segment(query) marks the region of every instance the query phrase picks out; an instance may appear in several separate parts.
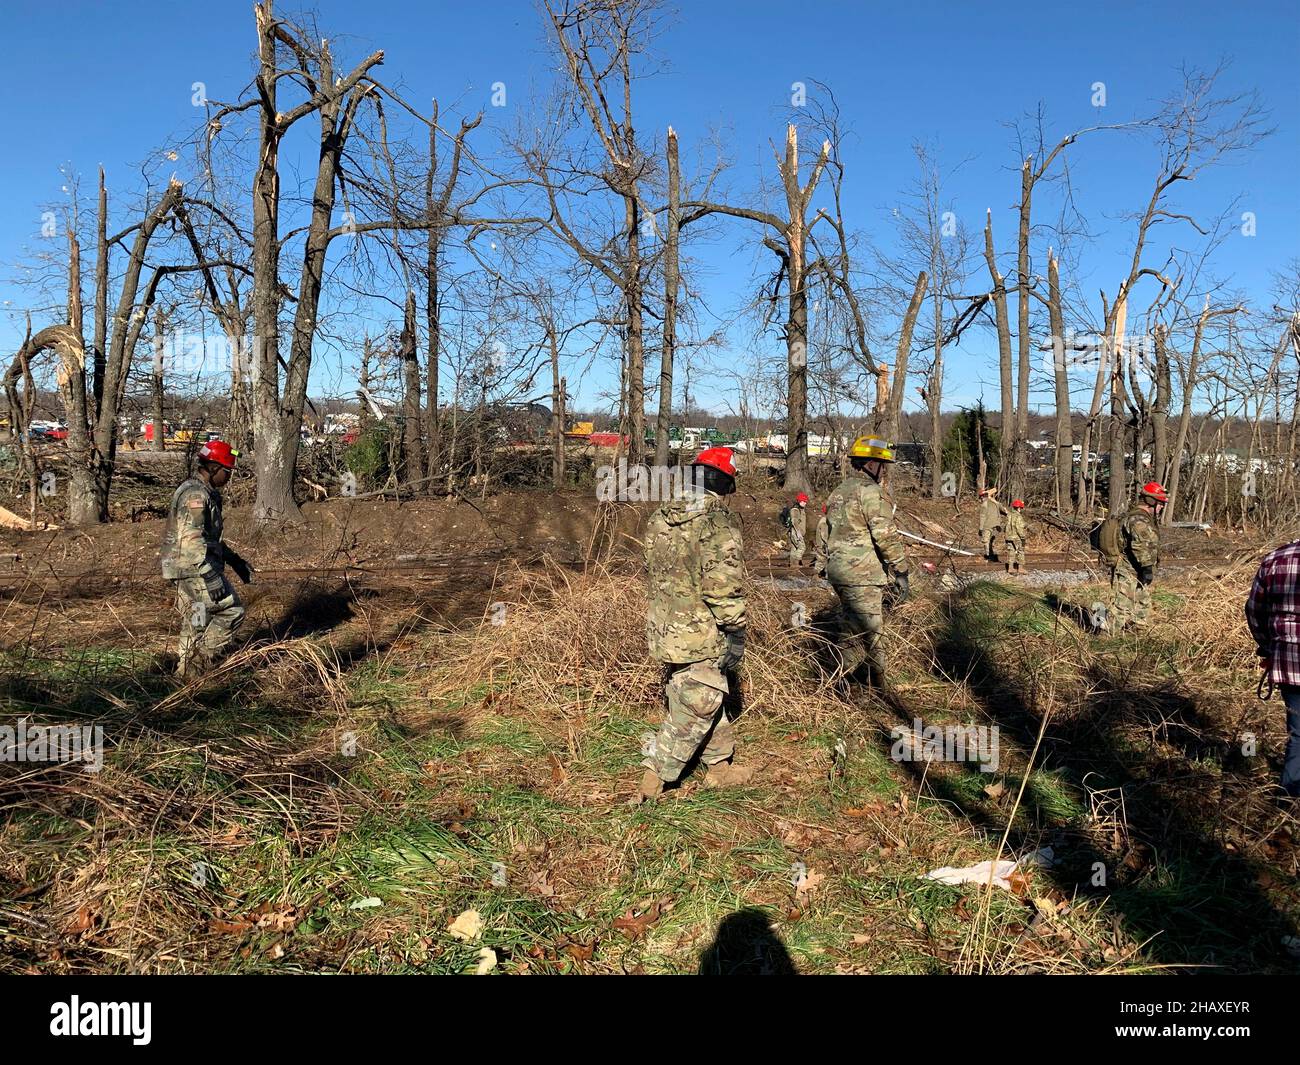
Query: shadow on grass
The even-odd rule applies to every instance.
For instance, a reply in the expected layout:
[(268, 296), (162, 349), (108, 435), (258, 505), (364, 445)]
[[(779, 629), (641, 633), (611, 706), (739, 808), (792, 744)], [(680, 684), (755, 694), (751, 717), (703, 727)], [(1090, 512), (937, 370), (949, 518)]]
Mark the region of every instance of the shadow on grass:
[(1044, 601), (1048, 607), (1060, 616), (1072, 622), (1085, 633), (1094, 634), (1098, 631), (1091, 612), (1087, 607), (1062, 598), (1055, 593), (1047, 593), (1044, 597)]
[[(1116, 657), (1085, 659), (1076, 684), (1069, 677), (1078, 702), (1059, 708), (1044, 730), (1036, 767), (1051, 766), (1052, 775), (1084, 802), (1089, 788), (1123, 796), (1127, 825), (1126, 839), (1116, 850), (1101, 849), (1084, 816), (1064, 811), (1047, 788), (1026, 787), (1019, 816), (1008, 834), (1008, 850), (1019, 855), (1049, 840), (1057, 846), (1058, 864), (1047, 873), (1063, 893), (1102, 898), (1133, 940), (1146, 943), (1144, 956), (1157, 964), (1208, 967), (1238, 973), (1296, 971), (1281, 942), (1295, 928), (1260, 887), (1271, 878), (1265, 866), (1226, 845), (1226, 800), (1247, 801), (1246, 784), (1214, 770), (1213, 760), (1226, 752), (1219, 724), (1206, 716), (1196, 699), (1171, 682), (1149, 683), (1140, 667)], [(975, 587), (946, 601), (936, 647), (935, 674), (950, 682), (965, 682), (999, 732), (1000, 743), (1017, 748), (1021, 765), (1032, 749), (1042, 721), (1031, 669), (1010, 674), (988, 651), (1002, 633), (986, 593)], [(926, 762), (902, 762), (901, 766), (993, 839), (1007, 827), (1001, 810), (971, 800), (946, 774), (926, 773)], [(1155, 743), (1157, 738), (1180, 753), (1172, 756)], [(1105, 871), (1105, 884), (1097, 886), (1098, 871)]]
[(698, 975), (798, 975), (798, 971), (785, 945), (772, 929), (772, 917), (760, 909), (746, 908), (727, 915), (720, 923), (713, 942), (702, 954), (698, 970)]

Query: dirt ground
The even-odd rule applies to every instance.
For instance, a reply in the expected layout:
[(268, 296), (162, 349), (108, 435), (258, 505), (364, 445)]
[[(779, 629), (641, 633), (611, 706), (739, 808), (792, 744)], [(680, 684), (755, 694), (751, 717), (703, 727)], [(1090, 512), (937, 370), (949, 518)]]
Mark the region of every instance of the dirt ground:
[[(252, 483), (239, 477), (227, 490), (227, 539), (267, 574), (304, 567), (375, 567), (448, 560), (508, 558), (528, 562), (544, 557), (576, 563), (611, 545), (616, 553), (636, 553), (640, 527), (654, 504), (628, 503), (617, 506), (613, 527), (602, 527), (597, 537), (597, 520), (610, 521), (610, 514), (599, 514), (594, 488), (521, 490), (408, 501), (339, 498), (303, 504), (304, 524), (257, 530), (251, 520)], [(183, 459), (175, 454), (125, 456), (115, 495), (114, 521), (108, 526), (28, 534), (0, 527), (0, 581), (31, 573), (94, 574), (130, 580), (146, 577), (162, 535), (162, 517), (174, 486), (183, 474)], [(900, 529), (967, 551), (977, 551), (977, 502), (973, 499), (935, 500), (925, 497), (904, 476), (895, 491)], [(744, 485), (730, 501), (744, 526), (747, 558), (758, 565), (780, 564), (785, 552), (778, 514), (789, 499), (765, 482), (756, 488)], [(1227, 561), (1260, 545), (1258, 539), (1226, 531), (1167, 529), (1162, 536), (1162, 554), (1169, 559), (1211, 564)], [(1027, 510), (1030, 554), (1084, 562), (1092, 555), (1080, 537), (1069, 535), (1032, 506)], [(825, 493), (814, 493), (807, 513), (810, 542)], [(908, 549), (922, 559), (941, 560), (944, 552), (911, 542)], [(41, 516), (55, 524), (61, 519), (54, 499), (42, 505)], [(5, 501), (16, 513), (26, 514), (22, 498)], [(958, 565), (980, 566), (953, 554)]]
[[(303, 504), (304, 523), (259, 529), (252, 522), (250, 482), (236, 480), (227, 494), (226, 540), (255, 565), (256, 583), (240, 592), (266, 635), (291, 636), (330, 627), (346, 607), (326, 603), (364, 600), (375, 611), (401, 615), (412, 611), (442, 626), (482, 618), (494, 600), (500, 573), (555, 565), (576, 568), (597, 557), (634, 566), (639, 561), (641, 528), (655, 503), (627, 503), (599, 508), (594, 489), (528, 490), (408, 501), (339, 498)], [(180, 456), (130, 455), (124, 467), (122, 520), (83, 529), (60, 528), (32, 533), (0, 528), (0, 644), (38, 636), (52, 646), (115, 630), (160, 652), (167, 648), (174, 621), (168, 584), (159, 577), (157, 556), (164, 525), (161, 515), (182, 472)], [(812, 537), (823, 496), (814, 494), (808, 513), (808, 547), (803, 570), (791, 570), (779, 512), (789, 499), (779, 490), (764, 484), (759, 491), (739, 490), (729, 503), (742, 520), (747, 563), (753, 575), (781, 580), (790, 588), (816, 586), (810, 567)], [(1070, 584), (1102, 578), (1087, 544), (1030, 511), (1026, 586)], [(899, 528), (963, 551), (978, 551), (976, 502), (928, 499), (904, 483), (895, 491)], [(1167, 571), (1182, 567), (1211, 572), (1257, 549), (1229, 535), (1177, 529), (1165, 531), (1161, 548)], [(1001, 565), (909, 541), (908, 554), (938, 576), (946, 572), (1001, 578)], [(21, 606), (40, 604), (39, 621), (25, 634), (31, 619)]]
[[(1030, 514), (1029, 579), (1005, 578), (997, 565), (913, 545), (915, 600), (889, 615), (899, 686), (890, 698), (855, 700), (836, 677), (834, 593), (784, 560), (779, 491), (738, 492), (754, 606), (739, 730), (756, 785), (733, 793), (702, 790), (694, 777), (656, 810), (629, 808), (639, 748), (659, 716), (659, 681), (645, 654), (637, 535), (651, 504), (621, 504), (600, 528), (594, 492), (573, 490), (406, 502), (339, 499), (305, 505), (303, 525), (258, 531), (245, 504), (227, 511), (227, 537), (258, 569), (241, 648), (206, 687), (176, 689), (165, 673), (178, 622), (156, 564), (163, 522), (148, 512), (95, 529), (0, 534), (0, 718), (103, 723), (110, 740), (106, 771), (0, 766), (0, 971), (475, 972), (486, 956), (504, 972), (1133, 972), (1213, 966), (1236, 972), (1294, 972), (1300, 827), (1271, 792), (1283, 735), (1277, 705), (1254, 700), (1251, 647), (1239, 614), (1257, 544), (1177, 529), (1168, 536), (1152, 631), (1100, 640), (1081, 631), (1082, 604), (1106, 593), (1083, 545)], [(957, 764), (894, 761), (890, 730), (920, 720), (1001, 728), (1004, 760), (995, 775)], [(1010, 894), (926, 882), (927, 869), (1030, 854), (1046, 845), (1062, 856), (1059, 866), (1022, 878)], [(920, 536), (974, 546), (976, 508), (899, 493), (899, 524)], [(482, 937), (464, 942), (447, 929), (470, 913), (484, 920)], [(169, 478), (159, 475), (137, 509), (167, 498)]]

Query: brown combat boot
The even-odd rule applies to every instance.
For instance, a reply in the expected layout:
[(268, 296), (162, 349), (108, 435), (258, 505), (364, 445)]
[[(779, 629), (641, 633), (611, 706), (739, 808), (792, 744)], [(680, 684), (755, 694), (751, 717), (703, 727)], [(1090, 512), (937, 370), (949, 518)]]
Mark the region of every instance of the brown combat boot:
[(722, 762), (709, 766), (703, 785), (707, 788), (716, 788), (742, 785), (748, 783), (753, 775), (753, 770), (748, 767), (736, 766), (730, 762)]
[(193, 647), (178, 658), (175, 676), (179, 683), (186, 684), (194, 682), (200, 679), (212, 669), (213, 664), (210, 658), (197, 647)]
[(653, 769), (647, 769), (642, 777), (634, 803), (638, 804), (658, 799), (664, 791), (665, 783)]

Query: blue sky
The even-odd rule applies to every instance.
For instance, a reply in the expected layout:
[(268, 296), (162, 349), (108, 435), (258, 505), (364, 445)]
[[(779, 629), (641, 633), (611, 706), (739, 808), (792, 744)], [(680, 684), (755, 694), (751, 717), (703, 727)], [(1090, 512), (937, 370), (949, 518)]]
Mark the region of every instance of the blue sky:
[[(779, 140), (792, 82), (819, 79), (834, 88), (852, 138), (845, 146), (849, 222), (888, 247), (891, 209), (916, 175), (911, 143), (927, 140), (947, 167), (963, 164), (947, 183), (955, 211), (974, 232), (991, 206), (1000, 251), (1011, 251), (1018, 186), (1011, 133), (1003, 124), (1044, 103), (1051, 140), (1071, 129), (1140, 115), (1179, 84), (1179, 67), (1233, 61), (1224, 84), (1235, 91), (1258, 89), (1278, 132), (1249, 157), (1179, 190), (1179, 203), (1200, 212), (1217, 212), (1237, 195), (1258, 220), (1256, 237), (1231, 237), (1216, 257), (1216, 272), (1255, 298), (1265, 299), (1271, 274), (1300, 253), (1300, 55), (1300, 10), (1295, 2), (1179, 2), (988, 6), (964, 3), (724, 2), (682, 3), (656, 47), (667, 69), (640, 84), (640, 127), (648, 137), (674, 125), (686, 159), (713, 128), (722, 129), (736, 170), (727, 183), (739, 197), (772, 169), (771, 140)], [(202, 80), (212, 98), (232, 99), (249, 78), (254, 41), (250, 0), (96, 3), (67, 0), (57, 5), (5, 5), (0, 57), (14, 96), (0, 115), (5, 152), (0, 160), (0, 276), (39, 242), (40, 210), (59, 197), (61, 164), (70, 163), (90, 183), (101, 162), (113, 181), (130, 186), (139, 163), (196, 122), (191, 85)], [(478, 4), (373, 0), (361, 5), (327, 1), (315, 5), (323, 26), (351, 56), (381, 46), (387, 54), (380, 76), (421, 102), (437, 95), (448, 114), (486, 106), (493, 82), (504, 81), (515, 102), (551, 76), (540, 16), (530, 0)], [(1077, 193), (1097, 235), (1084, 259), (1084, 289), (1113, 288), (1126, 269), (1133, 226), (1118, 216), (1149, 193), (1156, 158), (1149, 143), (1100, 133), (1069, 149)], [(750, 225), (723, 224), (718, 245), (700, 252), (709, 307), (725, 318), (751, 293), (755, 263), (767, 270)], [(965, 351), (951, 361), (947, 392), (953, 405), (996, 393), (988, 337), (971, 335)], [(0, 344), (12, 351), (20, 336), (15, 320), (0, 321)], [(1107, 107), (1092, 107), (1093, 83), (1106, 83)], [(5, 281), (0, 296), (21, 306), (24, 296)], [(486, 123), (507, 121), (507, 113), (488, 107)]]

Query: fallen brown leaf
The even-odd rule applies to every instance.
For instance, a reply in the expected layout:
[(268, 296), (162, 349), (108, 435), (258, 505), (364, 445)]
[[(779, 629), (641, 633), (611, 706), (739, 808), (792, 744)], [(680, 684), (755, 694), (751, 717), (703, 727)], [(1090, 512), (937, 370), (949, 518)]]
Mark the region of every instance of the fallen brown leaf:
[(671, 904), (669, 899), (656, 899), (643, 909), (640, 915), (636, 913), (636, 907), (628, 910), (622, 917), (615, 919), (612, 923), (613, 928), (624, 933), (630, 940), (635, 941), (645, 934), (649, 927), (657, 921)]
[(243, 934), (253, 928), (252, 922), (244, 920), (237, 920), (231, 921), (218, 918), (209, 919), (208, 928), (209, 932), (220, 934)]
[(555, 889), (548, 879), (548, 874), (544, 871), (539, 871), (532, 876), (528, 882), (527, 889), (543, 897), (552, 897), (556, 895)]
[(816, 872), (810, 868), (797, 886), (796, 891), (796, 901), (801, 907), (805, 904), (808, 898), (821, 884), (825, 878), (824, 874)]
[(98, 902), (90, 902), (82, 905), (78, 910), (74, 918), (65, 928), (66, 934), (79, 934), (88, 931), (94, 927), (102, 911), (102, 905)]

